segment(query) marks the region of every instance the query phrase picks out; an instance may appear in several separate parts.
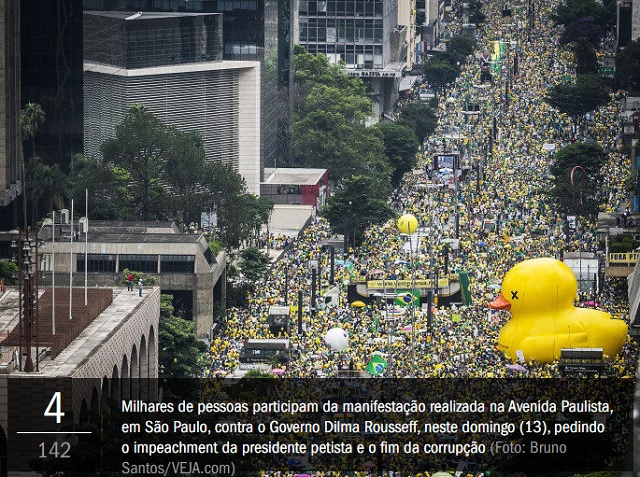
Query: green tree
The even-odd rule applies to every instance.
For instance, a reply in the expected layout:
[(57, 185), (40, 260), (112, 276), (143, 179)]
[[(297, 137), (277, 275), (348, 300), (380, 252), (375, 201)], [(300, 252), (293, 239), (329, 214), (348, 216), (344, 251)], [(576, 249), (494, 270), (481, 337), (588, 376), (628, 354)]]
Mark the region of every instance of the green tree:
[(96, 158), (92, 158), (79, 154), (74, 159), (74, 167), (70, 175), (71, 188), (73, 197), (81, 202), (84, 200), (85, 190), (89, 190), (89, 209), (92, 218), (101, 220), (132, 219), (131, 208), (128, 202), (129, 198), (127, 187), (129, 175), (123, 169), (112, 166)]
[(373, 224), (379, 224), (383, 223), (394, 215), (394, 211), (388, 204), (386, 200), (391, 191), (387, 179), (373, 173), (366, 175), (358, 175), (344, 180), (340, 187), (329, 200), (322, 213), (329, 221), (332, 231), (339, 234), (344, 231), (345, 221), (347, 222), (350, 236), (355, 237), (355, 245), (361, 243), (366, 229)]
[[(33, 198), (42, 195), (42, 190), (30, 193), (30, 188), (37, 185), (29, 183), (33, 176), (28, 177), (28, 172), (35, 167), (31, 163), (36, 154), (35, 137), (40, 125), (45, 122), (45, 114), (40, 105), (36, 103), (29, 102), (20, 112), (21, 137), (23, 144), (28, 143), (30, 146), (30, 152), (23, 146), (23, 156), (21, 166), (21, 179), (24, 197), (26, 198), (23, 203), (23, 224), (26, 228), (27, 222), (27, 203), (30, 199), (33, 205)], [(32, 205), (33, 208), (37, 207)]]
[(562, 33), (559, 40), (561, 45), (573, 43), (579, 40), (585, 40), (594, 48), (598, 46), (605, 33), (604, 29), (600, 25), (596, 24), (593, 17), (588, 17), (584, 18), (580, 18), (568, 24)]
[(628, 43), (624, 49), (619, 51), (616, 55), (616, 67), (614, 77), (616, 85), (621, 89), (628, 90), (631, 95), (635, 95), (640, 94), (640, 40), (635, 40)]
[(396, 188), (400, 183), (405, 173), (409, 172), (413, 167), (415, 163), (415, 155), (419, 148), (419, 143), (415, 133), (410, 127), (400, 124), (395, 124), (382, 122), (375, 125), (382, 133), (387, 160), (393, 169), (391, 180), (392, 187)]
[(257, 238), (261, 226), (268, 223), (273, 206), (273, 203), (264, 197), (258, 197), (252, 194), (243, 193), (235, 197), (233, 201), (227, 204), (223, 214), (219, 216), (219, 221), (223, 242), (228, 247), (237, 248), (241, 242), (246, 239), (253, 240)]
[(449, 52), (437, 52), (424, 64), (424, 74), (432, 84), (440, 87), (444, 87), (448, 84), (453, 82), (460, 73), (459, 59)]
[(0, 278), (4, 283), (6, 285), (16, 285), (18, 282), (17, 278), (18, 272), (18, 268), (17, 264), (12, 261), (0, 261)]
[(174, 309), (172, 303), (172, 295), (161, 294), (161, 301), (158, 346), (159, 376), (176, 378), (195, 377), (202, 375), (198, 364), (200, 356), (206, 349), (206, 345), (195, 337), (195, 324), (191, 321), (182, 319), (174, 316)]
[(329, 172), (329, 178), (334, 181), (339, 182), (349, 177), (369, 171), (376, 171), (389, 177), (391, 170), (386, 161), (382, 137), (379, 131), (374, 128), (370, 128), (357, 121), (351, 121), (344, 115), (338, 112), (330, 112), (317, 110), (308, 114), (302, 119), (294, 123), (292, 146), (299, 164), (309, 167), (327, 168)]
[(28, 142), (30, 145), (30, 150), (28, 153), (28, 157), (32, 157), (36, 155), (35, 138), (37, 132), (39, 128), (45, 121), (45, 114), (40, 105), (36, 103), (29, 102), (21, 111), (20, 116), (21, 133), (23, 142)]
[(462, 34), (451, 37), (447, 44), (447, 52), (451, 53), (456, 60), (462, 62), (470, 55), (472, 55), (477, 44), (477, 41), (474, 36), (467, 34)]
[(553, 107), (566, 114), (572, 119), (574, 135), (579, 117), (584, 116), (587, 112), (594, 111), (606, 103), (610, 100), (609, 91), (603, 81), (598, 75), (592, 74), (586, 74), (578, 77), (574, 83), (564, 83), (555, 85), (548, 90), (545, 100)]
[(131, 107), (127, 113), (123, 122), (116, 126), (116, 133), (115, 138), (107, 140), (101, 147), (101, 151), (106, 162), (127, 171), (129, 181), (127, 188), (129, 195), (128, 205), (132, 208), (135, 218), (142, 220), (149, 220), (166, 219), (167, 194), (162, 184), (162, 179), (167, 161), (167, 157), (170, 147), (170, 135), (166, 126), (142, 105), (138, 104)]
[(29, 161), (26, 167), (26, 181), (28, 185), (26, 189), (26, 199), (29, 205), (31, 212), (31, 223), (36, 223), (41, 215), (41, 210), (54, 210), (54, 204), (62, 204), (67, 190), (67, 175), (63, 173), (58, 164), (48, 165), (44, 164), (40, 157), (34, 156)]
[(581, 38), (574, 42), (573, 47), (574, 56), (576, 64), (576, 75), (583, 75), (591, 73), (598, 73), (599, 69), (599, 63), (595, 49), (589, 41), (583, 38)]
[(168, 130), (169, 138), (169, 147), (164, 175), (170, 190), (172, 215), (182, 223), (199, 222), (201, 217), (201, 212), (205, 210), (206, 192), (201, 186), (200, 177), (205, 166), (205, 154), (201, 136), (195, 132), (184, 133), (174, 129)]
[(606, 31), (610, 30), (616, 22), (616, 5), (614, 1), (582, 0), (566, 0), (559, 5), (551, 16), (552, 21), (557, 25), (568, 25), (580, 19), (589, 17), (593, 18), (596, 24), (600, 26)]
[(421, 141), (433, 133), (437, 125), (437, 118), (433, 108), (424, 103), (418, 102), (410, 102), (401, 108), (399, 112), (398, 124), (401, 125), (410, 127), (414, 132), (418, 140)]
[(297, 98), (294, 108), (295, 118), (292, 128), (292, 147), (296, 164), (308, 167), (327, 168), (332, 181), (339, 182), (345, 178), (368, 171), (373, 171), (389, 176), (391, 171), (384, 155), (384, 148), (380, 132), (365, 126), (372, 113), (372, 101), (363, 82), (358, 78), (351, 78), (342, 70), (340, 65), (331, 65), (325, 55), (315, 56), (298, 47), (295, 51), (294, 63)]
[(253, 246), (240, 251), (240, 262), (239, 266), (245, 280), (254, 284), (263, 278), (271, 262), (269, 256)]
[(296, 45), (294, 49), (294, 83), (299, 87), (306, 87), (309, 89), (314, 86), (320, 84), (339, 88), (346, 93), (351, 95), (366, 96), (366, 87), (363, 81), (359, 78), (352, 78), (343, 71), (339, 65), (330, 65), (327, 55), (314, 55), (306, 52), (303, 47)]
[(598, 144), (578, 142), (559, 149), (554, 155), (553, 163), (550, 168), (552, 188), (551, 192), (558, 206), (562, 212), (591, 217), (597, 216), (600, 200), (603, 178), (601, 170), (607, 159), (607, 152)]

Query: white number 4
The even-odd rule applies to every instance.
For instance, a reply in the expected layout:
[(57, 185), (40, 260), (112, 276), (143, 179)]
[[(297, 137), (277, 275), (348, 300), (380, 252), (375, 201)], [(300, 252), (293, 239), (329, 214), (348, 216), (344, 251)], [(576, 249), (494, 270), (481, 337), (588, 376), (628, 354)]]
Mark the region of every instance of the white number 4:
[(61, 423), (62, 417), (66, 415), (62, 410), (62, 393), (58, 391), (53, 394), (44, 412), (45, 417), (56, 417), (56, 423)]

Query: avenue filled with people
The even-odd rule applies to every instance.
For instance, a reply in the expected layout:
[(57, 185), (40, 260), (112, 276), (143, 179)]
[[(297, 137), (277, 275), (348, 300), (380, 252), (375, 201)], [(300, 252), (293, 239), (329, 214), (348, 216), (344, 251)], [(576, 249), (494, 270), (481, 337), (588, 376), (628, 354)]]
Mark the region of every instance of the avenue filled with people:
[[(497, 349), (498, 334), (509, 318), (509, 312), (489, 309), (486, 304), (497, 297), (505, 273), (521, 260), (542, 257), (562, 258), (566, 252), (595, 252), (603, 247), (596, 236), (596, 224), (579, 216), (576, 230), (570, 230), (548, 194), (548, 169), (554, 151), (576, 140), (569, 119), (548, 105), (544, 98), (547, 89), (575, 72), (571, 52), (558, 44), (558, 31), (548, 19), (556, 2), (536, 2), (536, 27), (528, 28), (521, 2), (514, 2), (512, 16), (505, 19), (495, 1), (483, 4), (487, 19), (478, 34), (477, 54), (469, 57), (458, 80), (439, 94), (437, 112), (438, 128), (417, 154), (414, 174), (408, 174), (389, 200), (399, 214), (413, 214), (418, 220), (420, 244), (415, 251), (393, 221), (367, 229), (363, 244), (335, 254), (334, 284), (330, 284), (330, 257), (322, 243), (331, 237), (328, 223), (320, 216), (293, 241), (273, 267), (245, 309), (228, 309), (224, 334), (214, 338), (202, 364), (207, 376), (229, 376), (237, 366), (243, 340), (272, 337), (268, 325), (269, 306), (287, 304), (292, 308), (291, 355), (282, 377), (332, 377), (344, 369), (363, 372), (373, 356), (382, 356), (387, 364), (383, 377), (559, 377), (558, 363), (521, 362), (518, 368)], [(383, 299), (355, 305), (347, 296), (349, 286), (371, 279), (406, 280), (457, 278), (460, 271), (468, 276), (471, 303), (451, 306), (444, 301), (416, 308), (385, 305)], [(624, 182), (631, 160), (622, 152), (616, 98), (612, 93), (610, 103), (593, 114), (592, 121), (578, 131), (578, 140), (599, 143), (609, 152), (601, 211), (619, 215), (628, 205)], [(606, 279), (599, 287), (598, 296), (585, 296), (614, 318), (629, 321), (625, 279)], [(607, 361), (606, 375), (613, 377), (634, 377), (639, 348), (629, 337), (621, 352)], [(337, 288), (340, 295), (339, 305), (311, 309), (310, 262), (319, 260), (319, 296)], [(489, 81), (481, 82), (480, 54), (493, 48), (494, 40), (506, 41), (507, 52)], [(331, 350), (323, 340), (328, 330), (338, 327), (347, 331), (350, 345), (343, 351)], [(434, 153), (457, 153), (461, 174), (433, 167)], [(448, 27), (455, 34), (463, 22), (453, 9)], [(297, 328), (297, 306), (303, 306), (301, 334)], [(270, 246), (281, 249), (286, 239), (278, 236)], [(465, 111), (470, 99), (480, 107), (472, 113)], [(298, 304), (298, 290), (302, 291), (303, 302)]]

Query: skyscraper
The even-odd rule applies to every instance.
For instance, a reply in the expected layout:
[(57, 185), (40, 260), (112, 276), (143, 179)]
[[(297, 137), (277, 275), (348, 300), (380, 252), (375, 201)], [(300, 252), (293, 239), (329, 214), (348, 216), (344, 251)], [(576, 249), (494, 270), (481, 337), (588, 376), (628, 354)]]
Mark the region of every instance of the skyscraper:
[(96, 0), (84, 0), (85, 10), (101, 11), (146, 12), (156, 12), (219, 13), (223, 14), (223, 49), (225, 60), (256, 61), (261, 62), (261, 159), (261, 178), (265, 177), (264, 170), (288, 165), (290, 157), (289, 148), (289, 116), (290, 110), (289, 85), (292, 78), (291, 63), (293, 44), (293, 30), (295, 13), (292, 0)]
[(325, 54), (333, 64), (343, 62), (349, 75), (361, 77), (368, 82), (380, 99), (378, 106), (380, 114), (392, 107), (397, 95), (397, 85), (403, 75), (404, 71), (412, 68), (416, 55), (415, 34), (416, 0), (300, 0), (298, 9), (299, 19), (295, 42), (303, 46), (310, 54)]
[(2, 90), (0, 97), (0, 213), (1, 221), (0, 226), (11, 227), (17, 225), (18, 215), (18, 197), (22, 192), (21, 172), (22, 168), (22, 152), (20, 140), (20, 36), (20, 3), (8, 0), (1, 0), (0, 5), (0, 31), (4, 32), (0, 46), (0, 83)]
[(221, 15), (208, 13), (138, 12), (85, 12), (84, 106), (85, 154), (94, 157), (100, 157), (100, 148), (104, 141), (115, 136), (116, 125), (122, 121), (131, 106), (141, 104), (166, 124), (173, 126), (182, 131), (195, 131), (201, 136), (206, 160), (226, 162), (245, 179), (248, 193), (260, 194), (260, 74), (259, 63), (255, 61), (222, 61), (222, 46)]

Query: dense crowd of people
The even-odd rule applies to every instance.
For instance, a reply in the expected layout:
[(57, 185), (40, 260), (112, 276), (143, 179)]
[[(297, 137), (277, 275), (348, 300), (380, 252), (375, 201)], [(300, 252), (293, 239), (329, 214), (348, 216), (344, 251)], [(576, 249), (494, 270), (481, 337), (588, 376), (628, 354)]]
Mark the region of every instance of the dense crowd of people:
[[(402, 377), (558, 377), (558, 363), (525, 363), (516, 371), (496, 348), (499, 331), (509, 318), (508, 312), (490, 311), (485, 304), (495, 298), (504, 274), (520, 260), (538, 257), (561, 257), (568, 251), (597, 251), (595, 224), (581, 217), (576, 233), (567, 232), (565, 217), (557, 212), (545, 190), (552, 149), (569, 144), (574, 136), (568, 118), (551, 108), (544, 100), (545, 89), (575, 73), (570, 51), (558, 45), (556, 30), (548, 18), (555, 2), (537, 2), (537, 23), (529, 32), (522, 10), (513, 8), (513, 18), (504, 19), (495, 3), (484, 3), (487, 19), (479, 34), (478, 51), (492, 49), (491, 41), (502, 39), (509, 43), (500, 68), (494, 69), (491, 83), (481, 84), (479, 62), (471, 56), (455, 84), (438, 100), (438, 130), (426, 141), (417, 157), (416, 169), (426, 170), (429, 174), (409, 174), (390, 199), (399, 214), (412, 213), (425, 233), (415, 254), (410, 252), (394, 221), (368, 229), (363, 244), (341, 256), (335, 270), (335, 287), (340, 291), (340, 306), (310, 311), (309, 263), (319, 259), (321, 294), (329, 290), (329, 259), (319, 244), (331, 236), (328, 223), (320, 217), (305, 230), (273, 267), (268, 277), (260, 284), (246, 309), (229, 309), (225, 336), (216, 338), (204, 359), (208, 375), (225, 375), (234, 371), (244, 339), (270, 337), (267, 320), (270, 305), (285, 303), (297, 307), (298, 290), (303, 292), (303, 333), (290, 333), (293, 349), (284, 377), (335, 376), (339, 369), (363, 370), (376, 353), (389, 363), (383, 375)], [(368, 277), (411, 279), (445, 277), (457, 271), (468, 271), (472, 303), (462, 307), (434, 306), (432, 326), (428, 326), (425, 309), (400, 312), (398, 321), (385, 321), (386, 312), (378, 302), (355, 308), (347, 299), (347, 285)], [(606, 168), (602, 211), (618, 213), (628, 205), (623, 183), (631, 161), (622, 151), (616, 112), (616, 98), (613, 94), (609, 105), (598, 110), (581, 135), (601, 144), (610, 154)], [(596, 301), (615, 318), (628, 320), (626, 286), (607, 278)], [(639, 349), (629, 338), (622, 352), (607, 364), (608, 376), (633, 377)], [(433, 153), (458, 151), (464, 173), (458, 177), (432, 170)], [(342, 327), (349, 335), (349, 347), (342, 352), (333, 351), (322, 341), (329, 328)], [(262, 237), (275, 249), (289, 244), (285, 237)], [(464, 112), (470, 98), (480, 106), (475, 115)], [(463, 23), (454, 16), (448, 24), (453, 33)], [(447, 239), (460, 239), (456, 250)]]

